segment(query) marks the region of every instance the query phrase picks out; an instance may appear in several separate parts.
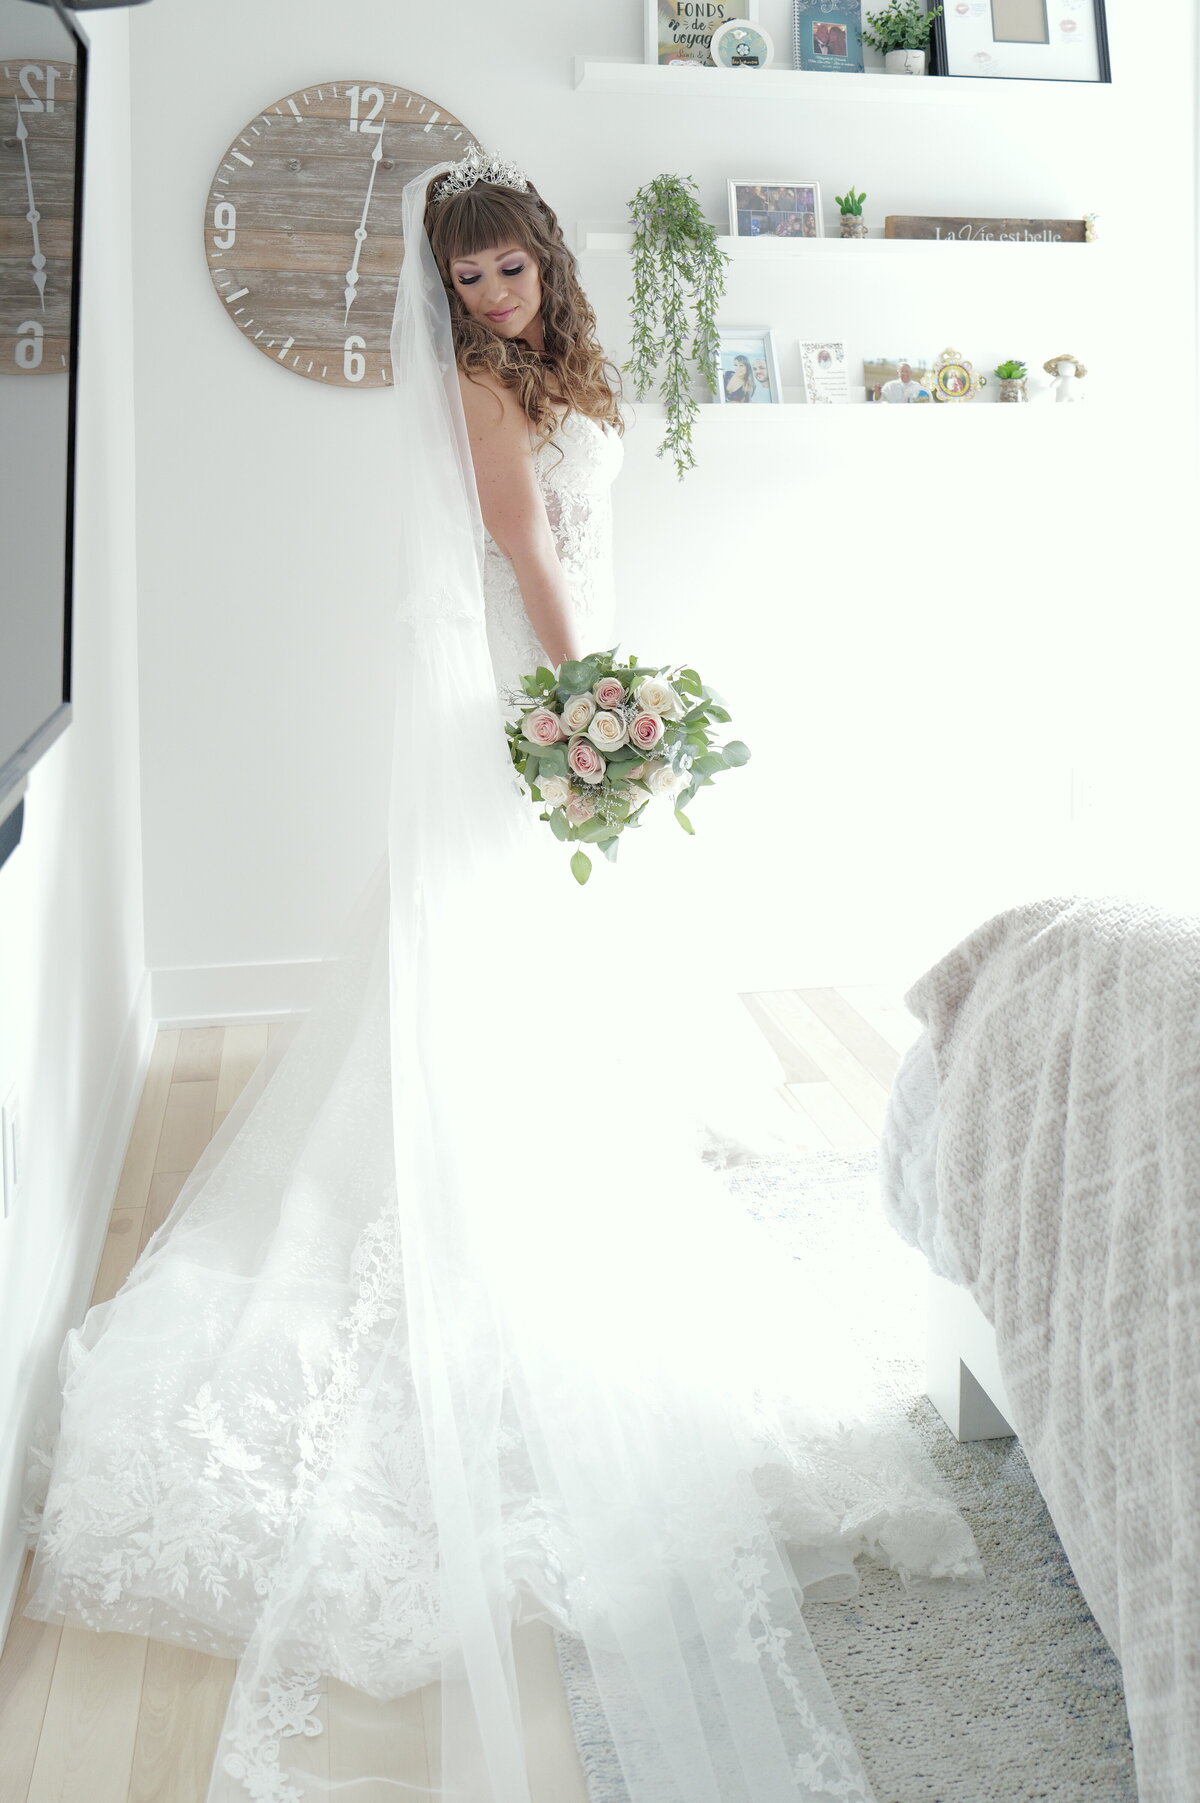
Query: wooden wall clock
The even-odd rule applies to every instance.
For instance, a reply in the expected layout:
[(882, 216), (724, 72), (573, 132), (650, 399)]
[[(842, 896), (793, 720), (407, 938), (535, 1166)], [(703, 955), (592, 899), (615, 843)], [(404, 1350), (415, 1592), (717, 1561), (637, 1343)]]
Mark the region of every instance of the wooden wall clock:
[(436, 102), (390, 82), (362, 80), (317, 82), (265, 108), (236, 136), (215, 172), (206, 206), (205, 243), (211, 277), (223, 309), (249, 342), (283, 369), (328, 385), (374, 389), (391, 384), (390, 335), (398, 273), (403, 257), (401, 198), (407, 180), (433, 163), (459, 159), (477, 141), (460, 120)]
[(0, 371), (18, 374), (66, 373), (69, 369), (76, 159), (76, 68), (72, 62), (19, 57), (0, 60)]

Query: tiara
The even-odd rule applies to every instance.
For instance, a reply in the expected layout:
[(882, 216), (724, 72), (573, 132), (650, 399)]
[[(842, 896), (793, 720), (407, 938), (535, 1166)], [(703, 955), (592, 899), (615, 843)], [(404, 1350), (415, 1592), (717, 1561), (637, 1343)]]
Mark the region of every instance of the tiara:
[(528, 190), (528, 179), (513, 163), (505, 161), (494, 153), (482, 151), (478, 145), (472, 145), (464, 157), (453, 165), (436, 187), (433, 196), (434, 203), (439, 204), (452, 195), (466, 191), (480, 181), (501, 185), (523, 192)]

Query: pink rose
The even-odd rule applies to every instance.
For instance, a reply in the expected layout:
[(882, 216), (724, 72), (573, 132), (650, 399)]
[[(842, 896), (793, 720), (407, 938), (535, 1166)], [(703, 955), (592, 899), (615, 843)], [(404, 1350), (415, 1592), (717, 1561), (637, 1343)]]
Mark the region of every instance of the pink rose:
[(663, 736), (664, 729), (662, 720), (657, 714), (645, 712), (635, 716), (629, 723), (628, 732), (630, 743), (640, 751), (647, 751), (653, 748)]
[(600, 710), (613, 710), (620, 706), (626, 699), (625, 687), (613, 676), (606, 676), (595, 684), (592, 692)]
[(564, 737), (560, 720), (554, 712), (545, 707), (539, 707), (534, 709), (524, 717), (523, 727), (524, 736), (533, 743), (542, 746), (552, 746)]
[(567, 754), (568, 766), (581, 780), (591, 784), (600, 784), (603, 780), (607, 766), (605, 760), (593, 743), (583, 735), (570, 739)]
[(574, 825), (582, 825), (592, 818), (595, 812), (595, 803), (589, 796), (575, 796), (565, 805), (564, 812), (567, 819)]

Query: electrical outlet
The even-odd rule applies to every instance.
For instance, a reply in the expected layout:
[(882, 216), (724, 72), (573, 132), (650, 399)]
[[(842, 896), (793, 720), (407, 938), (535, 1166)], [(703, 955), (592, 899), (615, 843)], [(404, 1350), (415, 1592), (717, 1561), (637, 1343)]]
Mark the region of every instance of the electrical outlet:
[(2, 1167), (3, 1217), (8, 1218), (18, 1188), (21, 1172), (21, 1159), (18, 1093), (14, 1086), (5, 1098), (0, 1113), (0, 1163)]

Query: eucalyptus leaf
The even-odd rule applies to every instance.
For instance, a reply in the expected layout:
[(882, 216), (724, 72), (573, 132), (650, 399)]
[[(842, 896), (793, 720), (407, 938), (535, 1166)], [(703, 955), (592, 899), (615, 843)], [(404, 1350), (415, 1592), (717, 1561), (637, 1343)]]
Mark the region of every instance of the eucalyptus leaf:
[(726, 760), (722, 753), (715, 751), (706, 754), (696, 759), (692, 767), (694, 773), (700, 777), (709, 778), (717, 772), (727, 767)]
[(749, 747), (742, 742), (737, 740), (729, 741), (722, 749), (725, 762), (729, 767), (739, 767), (749, 761), (751, 755)]
[(571, 871), (577, 882), (582, 886), (587, 882), (591, 874), (592, 867), (590, 858), (583, 851), (576, 851), (572, 856), (570, 862)]
[(556, 808), (550, 813), (549, 822), (554, 836), (561, 842), (565, 842), (569, 836), (569, 825), (560, 808)]
[(610, 862), (616, 862), (620, 842), (618, 837), (599, 843), (599, 848)]
[(677, 806), (674, 811), (675, 818), (681, 827), (690, 835), (694, 835), (695, 829), (693, 824), (681, 807)]

